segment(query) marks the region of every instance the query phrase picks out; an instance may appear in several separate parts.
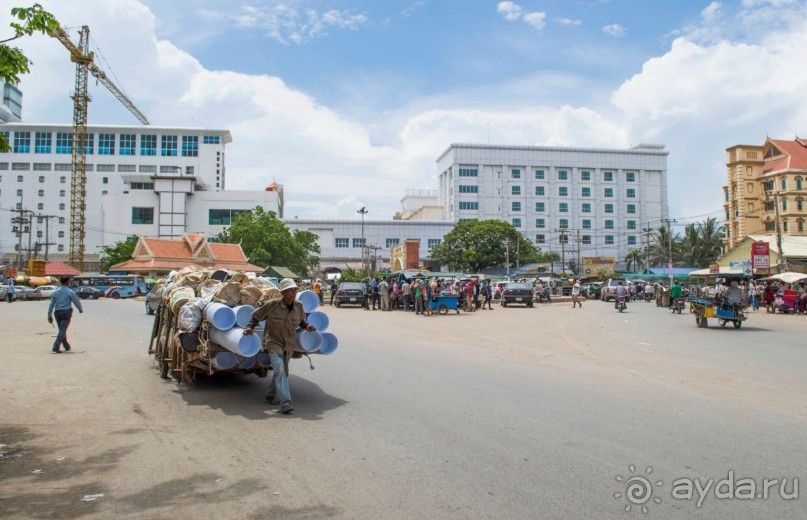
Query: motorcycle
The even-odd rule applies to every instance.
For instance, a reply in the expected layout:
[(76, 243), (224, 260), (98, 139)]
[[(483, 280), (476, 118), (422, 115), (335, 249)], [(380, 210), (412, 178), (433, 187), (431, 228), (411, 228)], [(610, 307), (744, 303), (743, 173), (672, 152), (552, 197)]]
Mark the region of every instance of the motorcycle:
[(624, 296), (618, 296), (616, 302), (616, 307), (621, 314), (627, 307), (626, 300)]
[(683, 298), (676, 298), (673, 302), (672, 306), (670, 307), (672, 314), (676, 313), (681, 314), (683, 309), (684, 309), (684, 302)]
[(550, 296), (547, 290), (544, 291), (544, 292), (539, 295), (536, 294), (535, 299), (536, 302), (541, 303), (551, 303)]

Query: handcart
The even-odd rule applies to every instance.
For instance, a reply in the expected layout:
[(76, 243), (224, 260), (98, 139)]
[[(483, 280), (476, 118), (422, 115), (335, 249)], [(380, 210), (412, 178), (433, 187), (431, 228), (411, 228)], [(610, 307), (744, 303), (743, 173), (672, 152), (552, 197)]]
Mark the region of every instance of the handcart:
[(731, 303), (724, 299), (718, 300), (706, 298), (689, 298), (690, 312), (695, 315), (696, 323), (699, 328), (704, 328), (708, 327), (708, 318), (717, 318), (719, 326), (724, 327), (731, 321), (735, 329), (739, 329), (743, 321), (747, 319), (745, 311), (745, 306)]
[(447, 314), (449, 310), (455, 310), (458, 315), (460, 311), (458, 307), (459, 296), (455, 295), (439, 295), (431, 300), (429, 303), (429, 308), (437, 314)]

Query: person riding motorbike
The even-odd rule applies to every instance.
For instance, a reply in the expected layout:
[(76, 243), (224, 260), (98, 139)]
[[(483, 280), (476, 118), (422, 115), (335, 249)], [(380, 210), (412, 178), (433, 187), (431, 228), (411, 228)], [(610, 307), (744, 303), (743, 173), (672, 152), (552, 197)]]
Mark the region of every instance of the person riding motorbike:
[(625, 301), (628, 291), (626, 287), (622, 285), (622, 281), (619, 281), (617, 286), (614, 291), (616, 297), (615, 299), (614, 308), (618, 310), (620, 300)]
[(671, 288), (670, 293), (670, 298), (669, 307), (673, 307), (676, 303), (678, 299), (682, 298), (682, 288), (676, 280)]

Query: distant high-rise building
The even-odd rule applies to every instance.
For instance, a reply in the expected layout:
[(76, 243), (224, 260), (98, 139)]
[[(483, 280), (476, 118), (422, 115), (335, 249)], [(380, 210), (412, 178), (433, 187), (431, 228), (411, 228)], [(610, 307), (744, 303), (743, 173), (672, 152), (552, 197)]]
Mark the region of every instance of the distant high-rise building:
[(13, 85), (5, 82), (3, 89), (3, 96), (2, 105), (0, 105), (0, 123), (9, 122), (19, 122), (22, 118), (22, 92)]

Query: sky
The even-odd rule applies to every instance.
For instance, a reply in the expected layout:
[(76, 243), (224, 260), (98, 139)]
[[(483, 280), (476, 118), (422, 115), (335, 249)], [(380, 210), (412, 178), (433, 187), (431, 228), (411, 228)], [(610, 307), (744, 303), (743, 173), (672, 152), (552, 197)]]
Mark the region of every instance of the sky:
[[(725, 148), (737, 144), (762, 144), (767, 136), (784, 140), (807, 135), (807, 71), (802, 54), (807, 46), (807, 0), (650, 1), (646, 0), (214, 0), (45, 0), (41, 2), (75, 37), (80, 26), (89, 25), (98, 64), (109, 73), (154, 125), (230, 129), (234, 139), (227, 149), (228, 189), (261, 190), (274, 178), (285, 187), (286, 218), (360, 218), (356, 210), (365, 205), (368, 219), (391, 219), (407, 189), (437, 189), (436, 158), (452, 143), (624, 148), (640, 142), (665, 144), (668, 150), (668, 196), (671, 216), (680, 225), (722, 214), (722, 186), (726, 181)], [(22, 83), (24, 121), (69, 124), (72, 120), (73, 67), (64, 48), (52, 38), (38, 36), (17, 42), (34, 64)], [(136, 120), (101, 86), (91, 84), (90, 124), (137, 124)]]

